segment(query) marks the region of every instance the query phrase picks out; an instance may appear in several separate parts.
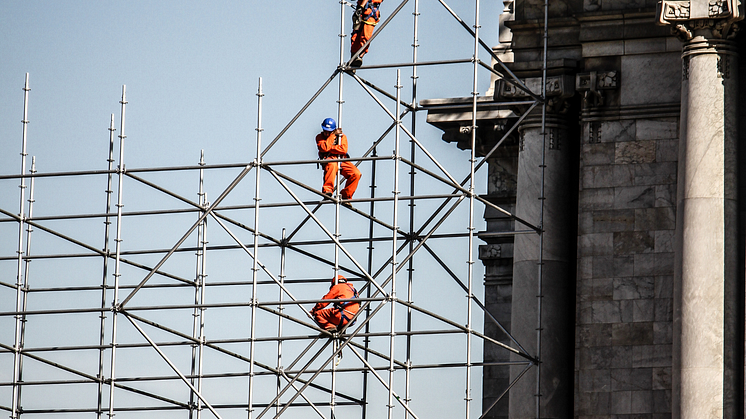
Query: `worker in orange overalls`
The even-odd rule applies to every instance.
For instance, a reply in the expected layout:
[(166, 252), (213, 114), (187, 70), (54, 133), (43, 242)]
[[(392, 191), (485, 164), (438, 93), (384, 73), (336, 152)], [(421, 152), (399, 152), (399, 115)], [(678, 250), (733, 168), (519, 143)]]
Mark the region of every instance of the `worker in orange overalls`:
[[(380, 14), (379, 9), (383, 0), (357, 0), (357, 5), (356, 10), (353, 15), (353, 31), (351, 35), (351, 56), (358, 52), (362, 47), (371, 37), (376, 26), (380, 19)], [(365, 50), (360, 52), (359, 56), (351, 62), (351, 67), (357, 68), (361, 66), (363, 57), (368, 51), (368, 47)]]
[[(322, 123), (322, 127), (323, 131), (316, 136), (319, 160), (349, 158), (348, 149), (348, 143), (346, 135), (342, 132), (341, 128), (337, 128), (335, 120), (331, 118), (326, 118)], [(341, 174), (346, 180), (345, 187), (339, 192), (343, 200), (351, 199), (356, 190), (361, 174), (358, 168), (351, 161), (339, 162)], [(337, 171), (337, 163), (330, 163), (322, 164), (324, 171), (324, 183), (322, 189), (323, 193), (329, 195), (333, 193), (335, 186), (335, 178)]]
[[(325, 302), (320, 302), (315, 305), (311, 311), (314, 321), (322, 328), (330, 332), (335, 332), (345, 326), (355, 315), (358, 311), (360, 306), (358, 302), (348, 301), (335, 303)], [(342, 299), (354, 299), (359, 298), (357, 291), (352, 284), (348, 283), (346, 278), (341, 275), (337, 275), (336, 280), (332, 278), (330, 289), (328, 293), (321, 298), (325, 300)]]

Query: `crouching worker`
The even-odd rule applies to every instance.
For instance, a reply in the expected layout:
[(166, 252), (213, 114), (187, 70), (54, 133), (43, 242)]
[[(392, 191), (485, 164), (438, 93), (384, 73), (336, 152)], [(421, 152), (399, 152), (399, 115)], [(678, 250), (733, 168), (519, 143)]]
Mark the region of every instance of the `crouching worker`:
[[(335, 332), (342, 329), (355, 315), (358, 311), (360, 306), (358, 302), (349, 301), (335, 303), (325, 302), (320, 302), (315, 305), (311, 311), (314, 320), (318, 326), (329, 332)], [(332, 279), (330, 289), (328, 293), (321, 298), (325, 300), (342, 299), (354, 299), (359, 298), (358, 294), (353, 285), (348, 283), (346, 278), (339, 274), (336, 279)]]

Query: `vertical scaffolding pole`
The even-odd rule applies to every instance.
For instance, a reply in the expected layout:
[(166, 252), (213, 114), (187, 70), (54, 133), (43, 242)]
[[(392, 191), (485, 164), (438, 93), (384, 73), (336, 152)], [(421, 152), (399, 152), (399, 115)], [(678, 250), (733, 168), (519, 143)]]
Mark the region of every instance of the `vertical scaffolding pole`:
[[(280, 314), (278, 317), (278, 330), (277, 353), (277, 361), (276, 368), (278, 372), (277, 379), (277, 390), (276, 395), (278, 395), (281, 390), (282, 353), (282, 335), (283, 317), (284, 305), (282, 304), (284, 295), (282, 288), (284, 287), (285, 275), (286, 245), (286, 229), (282, 228), (282, 234), (280, 264), (280, 269), (279, 278), (281, 286), (279, 292), (279, 303), (277, 309)], [(280, 408), (280, 401), (278, 397), (276, 404), (276, 411), (275, 415), (279, 414)]]
[[(546, 101), (547, 64), (548, 42), (548, 0), (544, 0), (543, 52), (541, 97), (542, 101), (541, 116), (542, 150), (541, 177), (540, 188), (539, 244), (537, 294), (537, 324), (536, 331), (537, 341), (536, 358), (541, 361), (542, 325), (543, 283), (543, 269), (544, 233), (545, 187), (546, 157), (546, 144), (547, 140), (546, 121), (547, 106)], [(541, 363), (537, 363), (536, 368), (536, 419), (541, 418)]]
[[(345, 40), (346, 36), (345, 27), (345, 11), (346, 1), (340, 0), (340, 32), (339, 67), (345, 66), (344, 54)], [(339, 228), (339, 217), (340, 213), (339, 202), (341, 198), (340, 191), (340, 180), (341, 164), (335, 161), (336, 168), (335, 183), (335, 190), (338, 198), (335, 204), (335, 229), (334, 236), (338, 241), (340, 237)], [(342, 127), (342, 114), (344, 101), (343, 96), (344, 77), (340, 75), (338, 79), (337, 120), (337, 127)], [(334, 270), (333, 275), (335, 285), (336, 279), (339, 272), (339, 248), (335, 244), (334, 257)], [(332, 391), (332, 399), (335, 394)]]
[(109, 239), (111, 220), (109, 214), (111, 210), (111, 204), (112, 184), (113, 179), (112, 174), (114, 158), (113, 159), (115, 125), (114, 114), (111, 114), (109, 130), (109, 151), (107, 160), (108, 166), (106, 197), (106, 215), (104, 221), (105, 228), (104, 235), (102, 281), (101, 304), (100, 320), (99, 351), (98, 385), (97, 408), (97, 419), (100, 419), (103, 413), (103, 387), (104, 367), (106, 315), (105, 314), (107, 295), (107, 285), (109, 254), (110, 250)]
[[(419, 0), (415, 0), (414, 4), (413, 21), (413, 44), (412, 42), (413, 53), (412, 80), (412, 96), (411, 105), (413, 109), (417, 109), (417, 82), (418, 78), (417, 71), (418, 50), (419, 44), (418, 38), (419, 16)], [(415, 229), (415, 184), (416, 170), (414, 166), (416, 162), (416, 145), (413, 139), (410, 139), (410, 161), (413, 163), (410, 166), (410, 189), (409, 193), (412, 198), (409, 201), (409, 234), (411, 238), (414, 235)], [(410, 332), (412, 331), (412, 308), (408, 305), (407, 311), (406, 361), (405, 380), (405, 403), (409, 404), (411, 400), (410, 386), (411, 380), (411, 350), (412, 336)], [(408, 263), (407, 302), (413, 304), (413, 284), (414, 266), (413, 268), (414, 257), (410, 257)], [(416, 121), (417, 113), (416, 111), (411, 114), (412, 121), (411, 130), (412, 136), (416, 138)], [(408, 250), (411, 255), (414, 248), (414, 240), (409, 240)], [(405, 411), (405, 419), (407, 419), (409, 415), (408, 411)]]
[[(376, 197), (376, 166), (377, 162), (375, 159), (371, 161), (371, 175), (369, 213), (370, 217), (369, 223), (368, 242), (368, 256), (367, 271), (370, 272), (373, 270), (374, 230), (374, 223), (373, 219), (375, 212), (375, 203), (373, 199)], [(366, 367), (363, 371), (362, 394), (362, 419), (367, 419), (367, 401), (368, 379), (369, 370)], [(370, 344), (370, 322), (366, 322), (365, 326), (364, 349), (364, 357), (366, 363), (369, 358), (369, 353), (368, 349)], [(367, 304), (365, 310), (365, 315), (366, 319), (371, 315), (371, 305)], [(366, 287), (366, 299), (371, 297), (371, 286)], [(371, 156), (377, 158), (377, 147), (374, 145)]]
[(395, 369), (394, 365), (395, 353), (395, 335), (396, 290), (397, 256), (398, 212), (399, 196), (399, 164), (401, 159), (400, 154), (400, 140), (401, 122), (400, 118), (401, 96), (401, 84), (400, 80), (401, 70), (397, 69), (396, 84), (396, 128), (395, 135), (394, 164), (393, 205), (392, 236), (392, 255), (391, 259), (392, 271), (391, 283), (392, 288), (389, 300), (391, 307), (390, 332), (389, 374), (388, 388), (389, 392), (388, 403), (388, 419), (393, 419), (394, 397), (394, 375)]
[[(21, 311), (22, 312), (20, 342), (20, 346), (21, 350), (25, 347), (26, 315), (29, 285), (30, 254), (32, 226), (27, 223), (26, 232), (26, 246), (24, 262), (24, 290)], [(28, 219), (32, 219), (33, 215), (35, 180), (33, 176), (30, 181), (29, 197), (28, 202)], [(21, 356), (19, 360), (19, 367), (18, 382), (23, 383), (23, 357)], [(32, 174), (36, 173), (35, 161), (35, 157), (32, 157), (32, 163), (30, 173)], [(22, 387), (19, 387), (18, 393), (19, 407), (22, 399)]]
[(126, 137), (125, 133), (126, 97), (126, 85), (123, 85), (122, 89), (120, 126), (119, 143), (119, 164), (117, 170), (118, 180), (117, 219), (115, 255), (114, 292), (112, 307), (112, 327), (111, 350), (109, 407), (109, 418), (114, 418), (114, 399), (115, 377), (117, 338), (117, 314), (119, 310), (119, 286), (121, 273), (120, 268), (121, 244), (122, 240), (121, 235), (122, 216), (123, 206), (123, 184), (125, 168), (123, 159), (124, 155), (124, 145)]
[[(201, 395), (202, 389), (202, 373), (204, 341), (204, 318), (205, 310), (202, 306), (205, 300), (206, 256), (206, 217), (203, 217), (197, 229), (196, 274), (194, 302), (195, 306), (193, 313), (193, 336), (199, 343), (192, 343), (191, 378), (191, 384)], [(199, 205), (203, 209), (200, 213), (204, 215), (206, 204), (206, 195), (204, 191), (204, 150), (201, 150), (200, 156), (199, 185), (198, 197)], [(195, 409), (197, 419), (201, 419), (202, 402), (194, 391), (190, 391), (189, 415), (190, 419), (194, 418)]]
[(259, 220), (260, 200), (260, 175), (262, 166), (261, 143), (263, 129), (262, 126), (262, 98), (264, 95), (262, 91), (262, 77), (259, 78), (257, 97), (258, 108), (257, 113), (256, 157), (254, 162), (256, 175), (255, 180), (255, 208), (254, 221), (253, 244), (252, 284), (251, 305), (251, 319), (250, 334), (249, 379), (248, 418), (251, 419), (253, 411), (254, 381), (254, 358), (255, 350), (257, 301), (258, 261)]
[(474, 48), (473, 63), (472, 113), (470, 160), (469, 206), (467, 281), (467, 299), (466, 372), (465, 415), (466, 419), (470, 419), (470, 411), (472, 398), (471, 394), (472, 344), (472, 319), (473, 281), (473, 267), (474, 263), (473, 256), (474, 229), (475, 177), (476, 151), (477, 117), (478, 79), (478, 67), (480, 16), (480, 0), (475, 0)]
[(24, 283), (23, 268), (23, 233), (25, 221), (25, 199), (26, 181), (25, 183), (27, 135), (28, 115), (29, 73), (26, 73), (24, 89), (24, 114), (22, 122), (23, 127), (22, 131), (21, 174), (19, 206), (19, 222), (18, 235), (17, 258), (16, 304), (15, 327), (14, 356), (13, 384), (12, 395), (11, 418), (15, 419), (19, 417), (20, 395), (20, 389), (22, 338), (22, 330), (23, 316), (20, 314), (25, 296), (26, 290)]

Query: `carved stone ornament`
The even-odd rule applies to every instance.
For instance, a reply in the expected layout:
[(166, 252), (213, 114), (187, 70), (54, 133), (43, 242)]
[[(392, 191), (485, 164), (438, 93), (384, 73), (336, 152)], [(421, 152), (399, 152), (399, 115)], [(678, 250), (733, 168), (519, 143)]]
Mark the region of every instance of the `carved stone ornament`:
[(744, 5), (742, 0), (662, 0), (657, 3), (656, 23), (660, 25), (671, 25), (673, 34), (683, 41), (690, 41), (693, 36), (692, 31), (697, 29), (710, 28), (715, 38), (733, 38), (738, 29), (735, 23), (744, 18)]
[(575, 89), (583, 95), (584, 106), (599, 106), (603, 105), (604, 96), (600, 90), (609, 90), (618, 88), (619, 75), (618, 71), (610, 70), (612, 71), (593, 71), (586, 73), (580, 73), (576, 75)]
[(487, 245), (483, 245), (479, 246), (479, 260), (491, 260), (498, 259), (502, 257), (502, 246), (498, 244), (491, 244)]
[[(560, 75), (558, 76), (547, 77), (546, 84), (546, 93), (547, 97), (558, 97), (567, 98), (573, 96), (575, 92), (574, 84), (571, 75)], [(522, 99), (531, 97), (524, 91), (503, 80), (499, 80), (497, 96), (506, 99)], [(542, 77), (535, 77), (520, 80), (535, 94), (541, 95), (541, 87)]]

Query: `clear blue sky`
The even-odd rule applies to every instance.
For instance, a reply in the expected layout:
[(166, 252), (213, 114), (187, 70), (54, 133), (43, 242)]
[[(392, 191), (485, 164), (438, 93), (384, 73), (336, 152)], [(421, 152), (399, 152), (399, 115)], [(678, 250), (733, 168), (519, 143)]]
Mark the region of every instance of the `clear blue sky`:
[[(246, 162), (254, 159), (258, 78), (263, 77), (263, 143), (268, 144), (337, 67), (339, 56), (339, 3), (335, 0), (315, 0), (311, 2), (249, 1), (206, 2), (196, 1), (84, 1), (68, 2), (8, 0), (0, 5), (0, 175), (19, 173), (24, 73), (30, 73), (28, 154), (37, 158), (37, 170), (44, 172), (106, 168), (110, 115), (114, 113), (119, 130), (121, 86), (127, 85), (126, 167), (195, 165), (203, 148), (208, 164)], [(436, 0), (420, 0), (419, 61), (471, 58), (474, 41)], [(345, 104), (342, 125), (351, 142), (351, 154), (363, 153), (391, 121), (350, 77), (344, 77)], [(336, 79), (265, 158), (270, 160), (315, 159), (313, 140), (323, 117), (336, 117), (338, 84)], [(412, 0), (373, 44), (364, 64), (398, 63), (412, 60)], [(418, 99), (471, 96), (473, 68), (468, 64), (419, 69)], [(90, 195), (75, 188), (90, 188), (86, 183), (71, 189), (48, 186), (39, 188), (39, 214), (101, 212), (103, 189), (97, 183)], [(440, 140), (441, 132), (425, 124), (425, 113), (418, 115), (417, 136), (460, 181), (468, 172), (468, 153)], [(420, 409), (436, 418), (463, 414), (463, 378), (450, 392), (447, 387), (417, 390), (422, 399), (453, 400), (445, 411), (437, 402), (420, 404)], [(481, 34), (487, 44), (497, 44), (497, 20), (503, 1), (482, 1)], [(0, 208), (18, 212), (18, 181), (1, 181)], [(361, 76), (394, 93), (395, 69), (360, 71)], [(128, 236), (129, 246), (170, 247), (181, 230), (174, 226), (174, 236), (164, 234), (161, 241)], [(16, 230), (8, 222), (0, 227), (2, 257), (14, 254)], [(453, 318), (462, 323), (464, 300), (462, 292), (453, 287), (441, 298), (447, 306), (454, 300), (460, 308)], [(99, 244), (101, 233), (80, 232), (76, 224), (58, 223), (55, 227)], [(449, 5), (471, 25), (474, 13), (474, 2), (454, 1)], [(320, 180), (320, 172), (310, 166), (295, 174), (314, 187)], [(481, 394), (481, 372), (475, 369), (473, 414), (478, 417)], [(411, 68), (402, 68), (403, 99), (411, 100)], [(0, 264), (3, 283), (15, 282), (15, 263)], [(159, 180), (195, 200), (196, 181), (184, 187)], [(213, 199), (234, 172), (207, 186)], [(2, 293), (2, 312), (14, 309), (14, 294)], [(454, 231), (466, 231), (463, 207), (458, 219), (448, 225)], [(128, 195), (128, 210), (145, 209), (148, 204)], [(264, 224), (276, 237), (284, 221), (273, 219)], [(480, 70), (479, 89), (482, 94), (488, 89), (489, 73)], [(424, 382), (448, 381), (453, 378), (426, 372)], [(384, 19), (400, 2), (387, 0), (381, 9)], [(428, 362), (446, 362), (432, 349), (423, 353)], [(465, 273), (465, 255), (461, 253), (451, 267)], [(7, 357), (0, 362), (0, 381), (8, 380)], [(477, 261), (474, 282), (481, 288), (482, 267)], [(483, 229), (481, 205), (476, 211), (477, 229)], [(271, 189), (262, 191), (270, 201), (279, 193)], [(483, 194), (486, 173), (481, 173), (478, 189)], [(481, 358), (481, 341), (474, 339), (475, 353)], [(421, 271), (437, 270), (429, 259)], [(345, 27), (348, 33), (350, 8), (346, 8)], [(250, 199), (244, 196), (230, 203), (245, 203)], [(304, 277), (302, 268), (288, 274)], [(345, 42), (345, 58), (349, 58), (349, 42)], [(360, 189), (367, 196), (367, 178)], [(475, 311), (475, 321), (481, 323), (482, 314)], [(489, 61), (488, 55), (480, 50), (480, 59)], [(390, 182), (379, 190), (390, 193)], [(390, 174), (385, 174), (381, 183), (389, 182)], [(0, 405), (10, 405), (4, 395)], [(193, 273), (193, 262), (184, 270)], [(430, 193), (426, 185), (418, 193)], [(161, 209), (159, 197), (152, 200)], [(424, 347), (438, 347), (438, 341)], [(393, 110), (391, 100), (384, 103)]]

